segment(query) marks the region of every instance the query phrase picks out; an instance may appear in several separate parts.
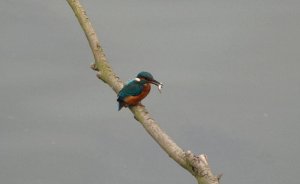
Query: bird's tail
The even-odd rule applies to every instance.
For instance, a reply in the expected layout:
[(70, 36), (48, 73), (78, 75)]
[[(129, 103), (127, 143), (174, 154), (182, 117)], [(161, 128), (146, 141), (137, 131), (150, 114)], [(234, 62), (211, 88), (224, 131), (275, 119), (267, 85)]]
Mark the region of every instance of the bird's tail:
[(124, 108), (124, 102), (118, 100), (119, 104), (118, 106), (118, 110), (119, 112), (122, 108), (123, 106)]

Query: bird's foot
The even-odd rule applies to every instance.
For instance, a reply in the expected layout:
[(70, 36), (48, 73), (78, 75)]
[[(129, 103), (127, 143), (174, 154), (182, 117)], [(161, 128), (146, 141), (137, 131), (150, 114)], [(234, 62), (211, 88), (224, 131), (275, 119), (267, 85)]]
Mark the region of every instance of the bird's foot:
[(145, 107), (140, 101), (137, 105), (138, 106)]

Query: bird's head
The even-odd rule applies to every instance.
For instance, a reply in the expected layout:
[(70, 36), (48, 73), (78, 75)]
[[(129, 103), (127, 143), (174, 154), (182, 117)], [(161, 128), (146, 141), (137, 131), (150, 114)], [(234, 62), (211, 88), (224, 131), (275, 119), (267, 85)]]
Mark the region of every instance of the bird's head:
[(144, 80), (148, 83), (151, 83), (157, 86), (161, 85), (163, 84), (159, 82), (153, 78), (152, 74), (148, 72), (143, 71), (139, 73), (137, 73), (139, 74), (135, 77), (140, 80)]

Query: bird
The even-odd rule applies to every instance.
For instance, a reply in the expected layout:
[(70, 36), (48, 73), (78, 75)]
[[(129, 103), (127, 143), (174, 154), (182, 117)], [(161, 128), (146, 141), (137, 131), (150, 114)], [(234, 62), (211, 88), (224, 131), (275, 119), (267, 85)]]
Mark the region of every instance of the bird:
[(132, 80), (128, 83), (119, 91), (117, 100), (119, 104), (118, 107), (118, 111), (120, 111), (123, 107), (134, 106), (140, 104), (141, 100), (143, 100), (149, 93), (151, 89), (151, 84), (158, 86), (159, 91), (160, 91), (163, 85), (163, 84), (154, 79), (151, 73), (144, 71), (142, 71), (137, 74), (136, 78)]

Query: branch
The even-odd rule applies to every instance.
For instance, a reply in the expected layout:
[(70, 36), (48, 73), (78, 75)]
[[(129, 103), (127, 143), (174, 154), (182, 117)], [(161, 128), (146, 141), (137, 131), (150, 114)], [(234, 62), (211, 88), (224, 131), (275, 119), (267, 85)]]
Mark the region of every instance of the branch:
[[(190, 151), (185, 151), (178, 146), (158, 125), (156, 121), (151, 117), (145, 107), (139, 106), (135, 106), (130, 108), (131, 112), (134, 114), (135, 119), (141, 123), (145, 129), (160, 146), (169, 156), (181, 166), (191, 173), (197, 180), (199, 184), (218, 184), (219, 182), (220, 176), (214, 176), (211, 171), (209, 167), (206, 155), (195, 155)], [(67, 1), (73, 10), (86, 36), (93, 54), (95, 61), (91, 66), (93, 70), (97, 71), (97, 77), (107, 84), (117, 93), (122, 89), (123, 83), (117, 75), (113, 71), (106, 59), (104, 52), (97, 37), (96, 33), (91, 24), (87, 16), (85, 11), (79, 1), (80, 0), (67, 0)]]

